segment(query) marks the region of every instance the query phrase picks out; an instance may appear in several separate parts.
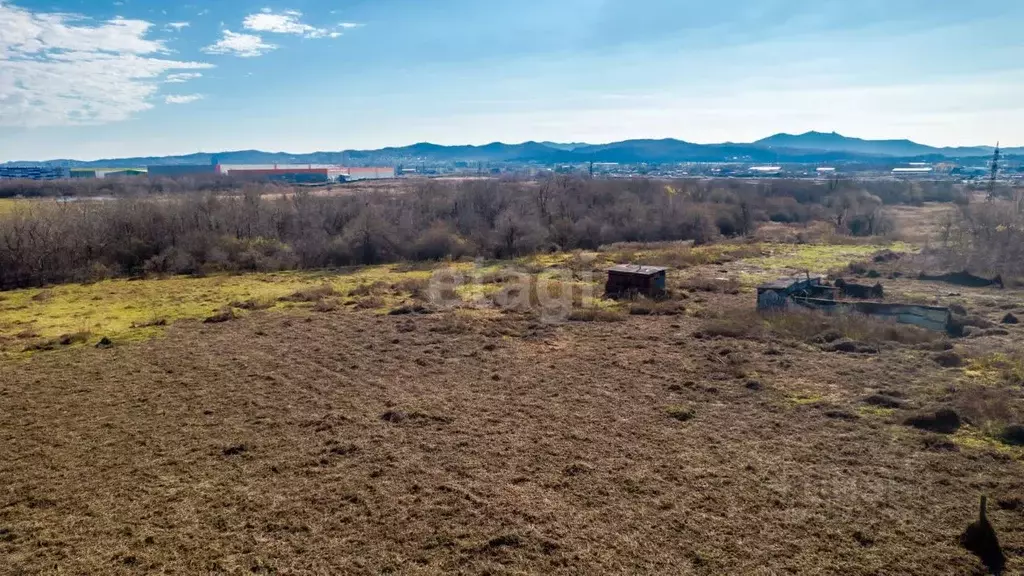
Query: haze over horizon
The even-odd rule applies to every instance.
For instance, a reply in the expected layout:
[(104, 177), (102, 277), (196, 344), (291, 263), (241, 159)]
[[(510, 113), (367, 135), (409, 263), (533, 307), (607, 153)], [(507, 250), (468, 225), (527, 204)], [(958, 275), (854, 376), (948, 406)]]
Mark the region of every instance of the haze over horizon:
[(675, 138), (695, 143), (750, 142), (778, 133), (831, 132), (867, 139), (907, 139), (932, 146), (1023, 145), (1024, 46), (1016, 39), (1024, 20), (1024, 3), (996, 0), (980, 11), (966, 3), (882, 2), (736, 0), (714, 4), (665, 0), (536, 0), (504, 1), (442, 0), (426, 5), (410, 0), (276, 0), (258, 4), (229, 0), (210, 5), (158, 1), (0, 0), (0, 160), (95, 159), (254, 149), (299, 153), (401, 146), (423, 141), (446, 145), (536, 141), (605, 143), (636, 138)]

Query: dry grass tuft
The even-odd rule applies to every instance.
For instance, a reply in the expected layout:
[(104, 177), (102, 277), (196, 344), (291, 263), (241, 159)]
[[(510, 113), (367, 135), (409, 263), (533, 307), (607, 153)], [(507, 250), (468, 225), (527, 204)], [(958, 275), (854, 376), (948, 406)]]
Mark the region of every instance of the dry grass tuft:
[(336, 298), (325, 298), (315, 302), (311, 309), (316, 312), (331, 312), (340, 308), (340, 301)]
[(432, 312), (432, 310), (420, 304), (412, 304), (410, 305), (403, 305), (389, 311), (388, 314), (392, 316), (398, 316), (416, 314), (427, 314)]
[(678, 284), (678, 288), (694, 292), (703, 292), (729, 294), (733, 295), (739, 294), (741, 286), (740, 281), (730, 278), (724, 279), (718, 278), (694, 277), (681, 280)]
[(138, 322), (133, 322), (131, 325), (132, 328), (163, 327), (168, 325), (167, 319), (161, 318), (154, 318), (149, 320)]
[(91, 335), (89, 331), (82, 330), (71, 333), (64, 334), (54, 339), (49, 339), (32, 343), (24, 347), (24, 351), (28, 352), (35, 351), (43, 351), (54, 350), (60, 347), (70, 346), (74, 344), (83, 344), (87, 342)]
[[(276, 303), (274, 299), (267, 297), (260, 298), (254, 298), (238, 301), (232, 301), (229, 305), (233, 307), (244, 310), (263, 310), (273, 308)], [(294, 294), (288, 297), (289, 298), (296, 295)]]
[(236, 319), (237, 317), (233, 309), (229, 307), (225, 307), (212, 315), (204, 319), (203, 322), (207, 324), (222, 323)]
[(363, 310), (377, 309), (384, 308), (386, 304), (385, 300), (378, 296), (367, 296), (358, 299), (355, 303), (355, 308)]
[(45, 289), (40, 291), (31, 297), (31, 300), (35, 302), (44, 302), (50, 300), (53, 296), (53, 291)]
[(762, 325), (763, 319), (757, 314), (747, 314), (738, 312), (734, 314), (724, 314), (707, 319), (694, 335), (699, 338), (759, 338), (762, 333)]
[(429, 280), (422, 278), (407, 278), (391, 284), (391, 290), (396, 293), (401, 294), (407, 294), (415, 300), (423, 301), (427, 301), (429, 297)]
[(629, 314), (634, 315), (650, 315), (673, 316), (680, 315), (686, 312), (686, 306), (681, 302), (673, 300), (662, 300), (662, 301), (640, 298), (630, 303), (629, 310)]
[(948, 408), (942, 408), (934, 412), (929, 412), (913, 415), (905, 419), (905, 424), (919, 429), (942, 434), (951, 434), (956, 432), (962, 424), (962, 420), (959, 414), (955, 410)]
[(691, 420), (696, 417), (696, 412), (692, 407), (676, 405), (675, 406), (671, 406), (666, 409), (666, 414), (672, 419), (685, 422)]
[(519, 279), (519, 274), (515, 272), (507, 270), (500, 270), (483, 274), (479, 280), (482, 284), (504, 284)]
[(335, 295), (338, 293), (332, 285), (324, 283), (318, 286), (311, 287), (298, 290), (289, 295), (282, 297), (278, 300), (288, 302), (315, 302)]
[(594, 307), (573, 309), (566, 318), (573, 322), (620, 322), (626, 320), (626, 315), (621, 312)]
[(941, 366), (947, 368), (952, 368), (964, 366), (964, 359), (958, 354), (951, 350), (947, 350), (940, 353), (933, 357), (934, 361)]

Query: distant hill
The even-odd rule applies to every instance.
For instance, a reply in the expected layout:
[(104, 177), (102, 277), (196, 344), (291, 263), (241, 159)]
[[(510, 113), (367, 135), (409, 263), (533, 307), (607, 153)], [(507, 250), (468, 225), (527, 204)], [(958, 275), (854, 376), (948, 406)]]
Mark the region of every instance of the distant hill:
[(560, 143), (544, 141), (540, 143), (554, 149), (569, 151), (584, 147), (590, 145), (586, 143)]
[[(930, 161), (957, 158), (974, 158), (991, 156), (994, 148), (985, 146), (946, 148), (931, 147), (908, 140), (868, 140), (843, 136), (836, 133), (810, 132), (798, 135), (778, 134), (750, 143), (698, 144), (675, 139), (633, 140), (603, 144), (532, 142), (509, 144), (498, 142), (478, 146), (470, 145), (448, 146), (426, 143), (372, 150), (328, 151), (299, 154), (250, 150), (192, 154), (181, 156), (118, 158), (93, 161), (51, 160), (44, 163), (67, 165), (74, 167), (127, 167), (155, 165), (209, 164), (276, 164), (407, 165), (460, 162), (470, 164), (530, 163), (542, 165), (565, 163), (608, 162), (625, 163), (728, 162), (732, 161), (762, 163), (791, 162), (820, 163), (862, 162), (884, 164), (913, 160)], [(1024, 155), (1024, 147), (1003, 150), (1006, 155)], [(38, 162), (13, 162), (8, 165), (38, 164)]]
[[(824, 150), (836, 152), (846, 152), (871, 156), (883, 156), (901, 158), (937, 155), (947, 157), (991, 156), (995, 147), (987, 146), (961, 147), (947, 147), (941, 148), (924, 145), (908, 140), (868, 140), (843, 136), (837, 133), (812, 132), (796, 135), (781, 133), (757, 141), (753, 144), (766, 147), (796, 150)], [(1024, 148), (1006, 149), (1007, 154), (1024, 154)]]

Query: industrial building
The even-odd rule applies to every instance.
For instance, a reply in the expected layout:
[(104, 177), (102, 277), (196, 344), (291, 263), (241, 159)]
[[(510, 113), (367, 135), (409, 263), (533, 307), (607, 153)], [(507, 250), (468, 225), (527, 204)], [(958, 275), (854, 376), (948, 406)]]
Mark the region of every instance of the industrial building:
[(141, 176), (146, 175), (146, 171), (142, 169), (132, 168), (103, 168), (91, 169), (78, 168), (70, 170), (70, 178), (84, 178), (88, 179), (95, 178), (113, 178), (118, 177)]
[(931, 175), (934, 171), (933, 167), (927, 166), (915, 165), (911, 167), (898, 167), (892, 169), (892, 175), (897, 177), (920, 176), (924, 176)]
[(0, 166), (0, 180), (9, 179), (55, 180), (60, 179), (65, 179), (70, 177), (70, 171), (67, 167), (55, 166)]
[(149, 166), (148, 171), (151, 177), (175, 177), (208, 174), (215, 174), (243, 178), (272, 180), (301, 183), (320, 183), (375, 179), (390, 179), (396, 177), (395, 167), (345, 167), (334, 165), (308, 164), (212, 164), (210, 165), (189, 165)]
[(348, 181), (372, 179), (392, 179), (396, 177), (395, 167), (351, 167), (349, 168), (342, 168), (344, 175), (344, 180)]
[(167, 177), (171, 178), (175, 177), (204, 174), (219, 174), (219, 166), (215, 164), (207, 164), (203, 165), (157, 165), (147, 166), (147, 174), (152, 177)]
[(219, 164), (217, 168), (218, 173), (229, 176), (243, 178), (275, 180), (302, 183), (322, 183), (336, 181), (342, 176), (342, 169), (336, 166), (308, 164), (300, 165), (268, 164), (246, 165), (231, 165)]

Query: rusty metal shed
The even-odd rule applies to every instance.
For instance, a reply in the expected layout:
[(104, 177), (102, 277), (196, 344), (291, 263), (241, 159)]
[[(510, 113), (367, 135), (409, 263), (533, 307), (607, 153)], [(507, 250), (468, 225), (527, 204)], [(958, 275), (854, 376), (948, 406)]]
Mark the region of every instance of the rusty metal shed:
[(606, 295), (613, 297), (631, 294), (638, 294), (653, 297), (663, 295), (666, 291), (666, 284), (667, 268), (663, 267), (626, 264), (620, 264), (607, 269), (608, 277), (605, 289)]

